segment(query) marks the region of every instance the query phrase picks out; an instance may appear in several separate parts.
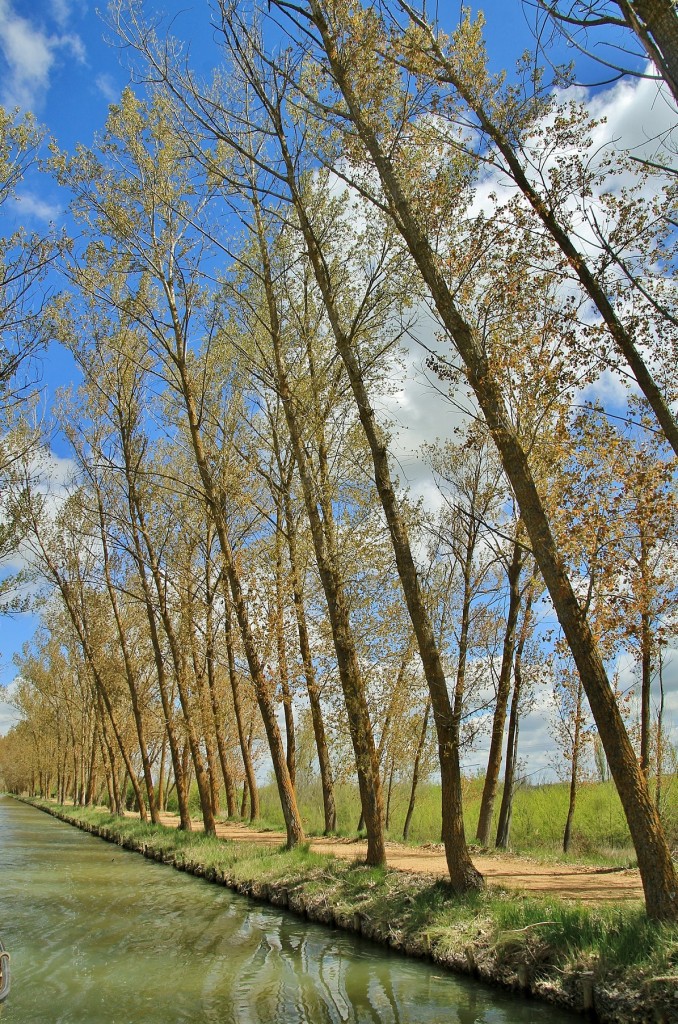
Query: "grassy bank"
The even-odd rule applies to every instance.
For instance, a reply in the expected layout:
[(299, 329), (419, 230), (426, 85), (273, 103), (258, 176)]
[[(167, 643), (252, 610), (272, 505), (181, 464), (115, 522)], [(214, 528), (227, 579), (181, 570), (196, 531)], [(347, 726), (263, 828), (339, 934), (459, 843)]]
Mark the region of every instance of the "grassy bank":
[(495, 888), (463, 898), (454, 895), (446, 883), (390, 870), (372, 869), (310, 852), (306, 847), (289, 851), (226, 841), (115, 817), (100, 810), (58, 807), (34, 800), (35, 804), (111, 841), (250, 896), (282, 906), (316, 921), (348, 929), (413, 956), (429, 957), (441, 965), (581, 1011), (593, 1005), (600, 1021), (656, 1024), (678, 1020), (678, 926), (652, 925), (638, 909), (606, 907), (586, 908), (553, 899), (530, 898)]

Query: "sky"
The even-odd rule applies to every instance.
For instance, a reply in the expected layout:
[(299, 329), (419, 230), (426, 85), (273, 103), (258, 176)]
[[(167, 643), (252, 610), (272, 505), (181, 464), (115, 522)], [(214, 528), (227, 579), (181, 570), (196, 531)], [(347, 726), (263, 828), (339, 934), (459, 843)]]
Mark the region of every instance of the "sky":
[[(0, 0), (0, 104), (32, 112), (60, 148), (71, 152), (78, 142), (88, 145), (104, 125), (109, 104), (117, 102), (130, 77), (128, 54), (115, 45), (112, 31), (94, 3), (83, 0)], [(421, 442), (448, 434), (452, 417), (449, 405), (423, 370), (425, 354), (414, 345), (407, 355), (408, 383), (384, 408), (396, 423), (395, 454), (401, 478), (430, 505), (439, 500), (432, 480), (418, 453)], [(597, 114), (608, 119), (601, 131), (607, 137), (641, 146), (672, 121), (673, 114), (651, 82), (639, 82), (592, 90), (590, 97)], [(146, 2), (143, 9), (151, 15), (158, 10), (175, 35), (189, 42), (194, 65), (206, 74), (213, 65), (208, 0), (167, 0), (163, 3)], [(518, 0), (493, 0), (481, 5), (487, 15), (489, 51), (494, 68), (511, 67), (530, 39), (524, 9)], [(45, 231), (50, 223), (57, 227), (66, 223), (66, 197), (48, 177), (35, 171), (24, 181), (19, 200), (9, 215), (28, 229)], [(0, 621), (0, 685), (10, 685), (15, 673), (11, 657), (33, 633), (37, 620), (30, 614)], [(522, 748), (537, 772), (547, 767), (550, 744), (545, 722), (545, 696), (540, 696), (522, 732)], [(75, 379), (75, 369), (65, 353), (53, 346), (40, 363), (47, 405), (56, 387)], [(678, 725), (678, 651), (666, 670), (670, 689), (667, 712)], [(54, 451), (56, 475), (67, 470), (65, 449), (56, 438)], [(601, 74), (590, 62), (581, 62), (580, 80), (594, 82)], [(0, 735), (13, 719), (13, 710), (0, 700)], [(488, 178), (483, 185), (488, 195), (496, 183)], [(473, 763), (482, 761), (483, 750), (473, 754)], [(456, 5), (450, 5), (451, 16), (458, 17)], [(624, 670), (627, 683), (631, 681), (629, 667)], [(615, 380), (607, 380), (607, 386), (614, 390)], [(564, 59), (573, 54), (563, 50)]]

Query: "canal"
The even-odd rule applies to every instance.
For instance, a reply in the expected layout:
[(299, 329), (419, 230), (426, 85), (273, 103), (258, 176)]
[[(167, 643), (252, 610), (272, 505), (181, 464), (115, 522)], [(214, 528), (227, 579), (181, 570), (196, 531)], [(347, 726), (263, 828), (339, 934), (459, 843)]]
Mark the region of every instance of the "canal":
[(8, 1000), (0, 1006), (0, 1024), (203, 1024), (416, 1024), (572, 1024), (576, 1017), (449, 975), (432, 965), (408, 960), (358, 938), (303, 921), (286, 912), (252, 903), (240, 896), (108, 844), (10, 798), (0, 796), (0, 937), (11, 954), (12, 987)]

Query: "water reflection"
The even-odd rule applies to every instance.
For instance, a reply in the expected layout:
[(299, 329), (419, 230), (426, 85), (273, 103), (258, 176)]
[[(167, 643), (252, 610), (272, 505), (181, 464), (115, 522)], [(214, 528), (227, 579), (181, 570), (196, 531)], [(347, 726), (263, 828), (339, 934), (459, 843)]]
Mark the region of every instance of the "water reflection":
[(208, 1024), (437, 1024), (442, 1020), (459, 1024), (563, 1024), (575, 1019), (534, 1003), (524, 1003), (441, 972), (440, 968), (407, 960), (340, 932), (309, 924), (278, 910), (253, 904), (233, 894), (106, 844), (10, 799), (0, 798), (0, 934), (12, 954), (12, 993), (0, 1010), (1, 1024), (128, 1024)]

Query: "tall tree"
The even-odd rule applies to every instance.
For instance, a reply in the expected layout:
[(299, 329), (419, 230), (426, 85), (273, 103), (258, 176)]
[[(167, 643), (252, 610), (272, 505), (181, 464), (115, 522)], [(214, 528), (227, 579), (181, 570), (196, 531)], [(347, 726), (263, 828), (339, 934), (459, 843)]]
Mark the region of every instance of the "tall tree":
[[(27, 603), (21, 598), (21, 575), (8, 570), (8, 559), (16, 550), (21, 537), (20, 522), (7, 499), (9, 480), (14, 466), (38, 450), (41, 442), (40, 431), (32, 420), (38, 386), (35, 356), (49, 338), (45, 275), (57, 252), (56, 239), (33, 234), (20, 227), (0, 235), (0, 561), (3, 565), (3, 578), (0, 582), (0, 612), (24, 609)], [(5, 225), (13, 223), (10, 208), (25, 175), (36, 160), (43, 134), (37, 127), (31, 115), (21, 117), (0, 107), (0, 209)]]

